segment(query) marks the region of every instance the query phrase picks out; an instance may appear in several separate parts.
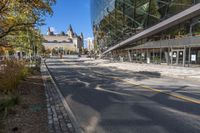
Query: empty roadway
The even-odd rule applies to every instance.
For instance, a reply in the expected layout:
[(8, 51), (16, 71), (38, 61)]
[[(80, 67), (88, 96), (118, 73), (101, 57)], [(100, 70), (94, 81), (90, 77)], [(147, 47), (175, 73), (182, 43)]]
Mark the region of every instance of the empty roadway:
[[(75, 116), (83, 132), (88, 133), (200, 133), (200, 105), (157, 92), (143, 88), (140, 86), (118, 80), (119, 78), (123, 79), (146, 80), (151, 83), (152, 87), (168, 91), (178, 91), (184, 95), (198, 99), (200, 99), (200, 94), (199, 85), (190, 81), (176, 80), (167, 77), (163, 77), (158, 73), (139, 72), (135, 73), (127, 71), (115, 70), (112, 68), (99, 67), (93, 64), (85, 63), (84, 60), (69, 57), (64, 59), (47, 59), (46, 62), (52, 75)], [(163, 86), (159, 85), (163, 83)]]

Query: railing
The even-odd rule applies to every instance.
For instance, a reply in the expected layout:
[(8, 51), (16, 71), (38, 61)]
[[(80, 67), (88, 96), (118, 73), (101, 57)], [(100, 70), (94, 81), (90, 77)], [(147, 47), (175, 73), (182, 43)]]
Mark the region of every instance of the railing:
[(171, 47), (176, 47), (191, 46), (198, 46), (196, 45), (200, 46), (200, 36), (193, 36), (191, 37), (187, 37), (174, 39), (164, 40), (157, 41), (147, 42), (145, 44), (141, 45), (131, 48), (132, 49), (148, 48), (156, 48)]

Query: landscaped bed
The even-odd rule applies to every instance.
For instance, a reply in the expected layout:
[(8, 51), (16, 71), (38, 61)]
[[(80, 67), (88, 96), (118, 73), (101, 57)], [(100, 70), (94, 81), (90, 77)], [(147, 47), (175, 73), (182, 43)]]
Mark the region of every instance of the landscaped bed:
[[(5, 104), (0, 104), (2, 107), (2, 105), (11, 106), (7, 109), (2, 110), (4, 111), (0, 111), (0, 133), (47, 133), (48, 131), (48, 123), (47, 116), (46, 101), (45, 92), (41, 75), (39, 71), (34, 71), (33, 73), (25, 78), (25, 80), (22, 80), (15, 91), (8, 95), (6, 95), (1, 92), (0, 93), (0, 103), (4, 103)], [(7, 103), (4, 101), (8, 101)], [(8, 100), (11, 99), (10, 101)]]

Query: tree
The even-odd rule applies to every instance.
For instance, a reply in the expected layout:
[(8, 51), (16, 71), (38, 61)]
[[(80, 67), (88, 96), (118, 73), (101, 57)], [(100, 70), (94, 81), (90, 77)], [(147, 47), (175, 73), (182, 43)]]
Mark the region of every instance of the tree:
[(44, 24), (42, 23), (45, 21), (42, 19), (44, 15), (48, 14), (52, 15), (53, 11), (52, 11), (51, 7), (55, 2), (55, 0), (1, 0), (0, 3), (0, 40), (6, 36), (9, 35), (16, 35), (16, 32), (21, 31), (26, 31), (27, 29), (27, 27), (33, 27)]
[[(14, 32), (18, 35), (9, 35), (5, 37), (5, 38), (9, 44), (9, 46), (14, 48), (18, 48), (18, 49), (30, 54), (35, 55), (39, 52), (42, 46), (43, 37), (42, 36), (39, 30), (38, 30), (34, 28), (30, 27), (31, 28), (26, 28), (26, 30), (22, 31), (20, 31)], [(31, 52), (33, 53), (30, 53)]]
[(149, 18), (148, 25), (152, 25), (160, 21), (161, 15), (159, 11), (159, 7), (157, 1), (158, 0), (151, 0), (149, 7), (148, 11), (149, 10), (150, 11), (149, 16)]
[(48, 56), (50, 55), (52, 51), (50, 49), (46, 49), (48, 50), (45, 50), (44, 54)]

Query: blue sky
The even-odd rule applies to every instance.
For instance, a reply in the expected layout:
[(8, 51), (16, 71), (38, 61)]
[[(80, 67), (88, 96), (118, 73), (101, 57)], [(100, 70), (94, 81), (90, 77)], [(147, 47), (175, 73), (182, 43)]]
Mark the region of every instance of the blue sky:
[(93, 37), (91, 22), (90, 17), (90, 0), (57, 0), (57, 2), (55, 6), (53, 6), (53, 9), (54, 13), (52, 17), (48, 16), (44, 19), (46, 19), (46, 25), (41, 27), (42, 33), (44, 34), (48, 33), (47, 32), (48, 27), (54, 27), (51, 29), (55, 29), (56, 34), (57, 33), (59, 33), (62, 31), (66, 31), (67, 30), (69, 25), (71, 24), (74, 30), (78, 35), (82, 32), (83, 32), (85, 38)]

